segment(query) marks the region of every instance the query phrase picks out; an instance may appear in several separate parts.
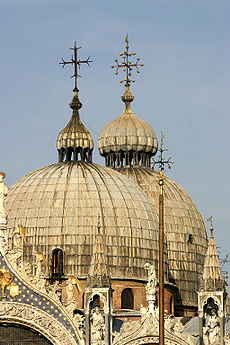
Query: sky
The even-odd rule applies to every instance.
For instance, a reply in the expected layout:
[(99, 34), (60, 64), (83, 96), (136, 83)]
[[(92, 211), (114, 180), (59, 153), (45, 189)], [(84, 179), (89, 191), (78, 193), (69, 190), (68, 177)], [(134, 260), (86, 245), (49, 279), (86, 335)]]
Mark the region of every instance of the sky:
[[(72, 97), (73, 81), (70, 77), (73, 69), (67, 65), (63, 71), (59, 63), (62, 58), (69, 59), (74, 41), (83, 48), (79, 51), (79, 58), (84, 59), (90, 56), (93, 61), (90, 67), (82, 65), (79, 81), (79, 97), (83, 105), (80, 115), (93, 137), (95, 146), (94, 153), (94, 163), (105, 164), (97, 149), (97, 137), (103, 127), (121, 114), (123, 107), (120, 97), (125, 89), (119, 82), (123, 75), (115, 76), (111, 66), (125, 47), (125, 35), (129, 33), (130, 47), (131, 51), (135, 51), (144, 64), (140, 74), (133, 75), (136, 81), (131, 90), (135, 97), (132, 107), (135, 114), (153, 127), (158, 137), (164, 132), (166, 146), (175, 163), (167, 175), (174, 179), (188, 192), (199, 208), (207, 226), (206, 218), (213, 216), (214, 234), (222, 259), (230, 250), (230, 216), (229, 201), (230, 189), (229, 185), (230, 171), (230, 115), (230, 41), (230, 2), (226, 0), (136, 0), (129, 1), (85, 0), (0, 0), (0, 39), (1, 43), (0, 66), (0, 96), (1, 122), (0, 169), (7, 174), (5, 181), (8, 187), (24, 175), (38, 168), (57, 162), (56, 139), (58, 133), (67, 123), (71, 115), (68, 105)], [(230, 269), (228, 263), (224, 269)]]

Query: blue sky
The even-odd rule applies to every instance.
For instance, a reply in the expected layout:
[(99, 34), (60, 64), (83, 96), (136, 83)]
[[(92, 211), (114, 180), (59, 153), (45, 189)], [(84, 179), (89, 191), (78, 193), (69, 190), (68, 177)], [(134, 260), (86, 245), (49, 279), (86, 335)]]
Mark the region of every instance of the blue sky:
[(81, 111), (81, 116), (86, 122), (95, 142), (94, 162), (104, 164), (97, 151), (97, 134), (109, 122), (121, 114), (123, 105), (120, 99), (123, 89), (119, 82), (121, 74), (117, 79), (110, 67), (124, 46), (125, 34), (129, 33), (131, 50), (136, 51), (145, 65), (140, 74), (135, 76), (136, 82), (131, 89), (135, 97), (132, 107), (136, 115), (152, 125), (159, 137), (162, 129), (166, 136), (166, 144), (175, 162), (173, 169), (167, 174), (181, 184), (197, 204), (205, 220), (212, 214), (214, 221), (216, 244), (221, 247), (222, 256), (229, 251), (230, 243), (229, 179), (230, 171), (229, 146), (230, 110), (230, 46), (229, 42), (230, 22), (230, 2), (223, 0), (136, 0), (129, 1), (45, 0), (0, 0), (0, 37), (1, 41), (0, 72), (1, 145), (0, 149), (1, 169), (7, 173), (6, 181), (8, 186), (30, 171), (57, 161), (55, 143), (58, 132), (65, 126), (71, 115), (68, 104), (72, 96), (73, 81), (69, 77), (72, 72), (71, 68), (62, 69), (58, 64), (62, 57), (69, 59), (71, 54), (68, 49), (76, 41), (82, 48), (79, 53), (81, 58), (91, 56), (93, 62), (90, 68), (82, 66), (81, 73), (83, 77), (79, 80), (80, 100), (84, 105)]

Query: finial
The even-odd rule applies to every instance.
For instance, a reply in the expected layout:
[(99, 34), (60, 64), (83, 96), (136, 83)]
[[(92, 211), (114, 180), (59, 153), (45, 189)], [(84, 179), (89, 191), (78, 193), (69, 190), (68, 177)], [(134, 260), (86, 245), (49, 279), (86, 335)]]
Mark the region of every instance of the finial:
[(136, 61), (134, 64), (131, 59), (132, 54), (134, 57), (136, 54), (135, 52), (131, 53), (129, 51), (129, 47), (128, 34), (127, 34), (125, 39), (126, 45), (126, 47), (124, 51), (120, 53), (120, 55), (122, 58), (122, 62), (120, 63), (119, 64), (118, 59), (115, 59), (116, 66), (114, 65), (110, 66), (113, 68), (116, 68), (115, 75), (118, 75), (118, 72), (119, 68), (122, 68), (125, 73), (125, 78), (122, 80), (120, 80), (120, 83), (126, 82), (125, 83), (126, 86), (130, 86), (131, 82), (135, 82), (135, 79), (131, 80), (132, 73), (133, 67), (136, 68), (136, 72), (138, 73), (140, 72), (139, 67), (141, 66), (142, 68), (143, 64), (144, 63), (139, 63), (140, 58), (138, 57), (137, 56)]
[(167, 160), (164, 159), (163, 155), (165, 151), (168, 151), (168, 148), (163, 148), (163, 139), (166, 137), (163, 134), (163, 132), (161, 132), (161, 137), (160, 148), (158, 150), (159, 152), (158, 159), (156, 162), (153, 158), (153, 167), (157, 164), (161, 175), (165, 170), (165, 165), (167, 165), (169, 169), (171, 169), (171, 165), (174, 164), (174, 161), (170, 159), (173, 157), (169, 156)]
[(77, 47), (76, 42), (75, 40), (74, 45), (75, 46), (69, 49), (74, 51), (74, 53), (72, 56), (71, 61), (65, 61), (62, 57), (62, 62), (58, 63), (62, 65), (62, 67), (63, 69), (65, 65), (70, 64), (74, 65), (74, 74), (70, 77), (73, 78), (74, 78), (74, 89), (75, 91), (79, 91), (77, 87), (77, 79), (82, 76), (78, 73), (78, 69), (80, 70), (81, 63), (82, 64), (87, 64), (89, 67), (90, 65), (89, 63), (93, 61), (90, 60), (90, 55), (86, 60), (82, 60), (78, 59), (77, 53), (80, 48), (81, 50), (81, 47)]
[(210, 222), (210, 231), (212, 237), (213, 235), (213, 229), (214, 231), (213, 222), (213, 218), (211, 215), (208, 219), (207, 217), (207, 222)]

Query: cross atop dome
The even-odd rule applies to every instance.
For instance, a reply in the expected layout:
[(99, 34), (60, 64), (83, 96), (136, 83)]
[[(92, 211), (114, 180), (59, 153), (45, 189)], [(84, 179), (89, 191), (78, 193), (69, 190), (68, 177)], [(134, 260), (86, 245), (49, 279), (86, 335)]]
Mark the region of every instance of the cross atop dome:
[(78, 59), (78, 50), (82, 48), (81, 47), (77, 47), (76, 40), (74, 43), (74, 47), (70, 48), (71, 51), (72, 49), (74, 53), (70, 61), (65, 61), (62, 57), (62, 62), (58, 63), (62, 65), (62, 69), (63, 68), (68, 64), (74, 65), (74, 74), (70, 77), (73, 78), (74, 78), (75, 89), (77, 89), (77, 79), (82, 76), (77, 71), (81, 69), (80, 68), (81, 64), (87, 64), (90, 68), (90, 64), (89, 63), (93, 61), (90, 60), (90, 55), (86, 60), (82, 60)]
[(129, 45), (128, 34), (127, 34), (125, 39), (126, 45), (126, 47), (124, 51), (120, 53), (121, 58), (122, 56), (122, 61), (123, 62), (119, 63), (117, 58), (114, 60), (116, 64), (111, 66), (112, 68), (116, 68), (115, 75), (118, 75), (118, 72), (121, 67), (125, 73), (125, 78), (122, 80), (120, 80), (120, 83), (126, 82), (125, 83), (126, 86), (130, 86), (131, 82), (135, 82), (135, 80), (133, 79), (131, 79), (132, 73), (133, 68), (136, 68), (136, 72), (138, 73), (140, 72), (139, 67), (143, 67), (143, 63), (139, 63), (140, 58), (138, 57), (137, 56), (136, 61), (134, 64), (131, 59), (132, 54), (134, 57), (136, 54), (135, 52), (131, 53), (129, 51)]
[(77, 78), (81, 77), (78, 72), (80, 68), (81, 64), (86, 64), (90, 67), (89, 63), (92, 62), (89, 57), (85, 60), (79, 60), (77, 53), (81, 47), (77, 47), (76, 43), (75, 41), (74, 48), (69, 48), (75, 52), (70, 61), (65, 61), (63, 58), (61, 63), (63, 67), (68, 64), (74, 65), (74, 73), (72, 76), (75, 80), (75, 86), (73, 90), (74, 93), (73, 98), (69, 105), (73, 111), (72, 116), (66, 127), (59, 133), (57, 138), (56, 145), (58, 150), (59, 162), (68, 162), (73, 161), (92, 162), (92, 153), (94, 145), (93, 140), (91, 135), (80, 119), (79, 110), (83, 106), (78, 97)]

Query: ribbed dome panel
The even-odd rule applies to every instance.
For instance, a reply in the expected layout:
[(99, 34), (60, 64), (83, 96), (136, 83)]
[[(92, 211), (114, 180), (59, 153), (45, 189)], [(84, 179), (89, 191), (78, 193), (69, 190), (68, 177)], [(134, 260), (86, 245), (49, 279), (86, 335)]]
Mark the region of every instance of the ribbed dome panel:
[(10, 233), (19, 223), (25, 227), (27, 239), (24, 250), (25, 259), (31, 260), (32, 250), (42, 251), (50, 263), (52, 250), (57, 247), (64, 251), (64, 273), (74, 274), (80, 277), (87, 277), (92, 252), (93, 240), (97, 230), (98, 215), (100, 215), (101, 223), (101, 229), (105, 243), (105, 252), (108, 262), (109, 273), (112, 278), (127, 279), (125, 278), (146, 279), (146, 271), (143, 267), (147, 260), (155, 260), (157, 268), (158, 250), (158, 215), (153, 205), (143, 191), (119, 173), (111, 169), (93, 164), (77, 162), (70, 162), (51, 165), (30, 173), (18, 181), (10, 188), (6, 203), (6, 207), (8, 214), (8, 225)]
[[(184, 189), (170, 178), (165, 176), (164, 191), (165, 198), (164, 205), (164, 225), (168, 248), (169, 272), (169, 276), (172, 280), (178, 286), (179, 292), (176, 298), (176, 304), (181, 304), (189, 306), (197, 306), (197, 300), (198, 283), (203, 271), (204, 261), (207, 249), (207, 235), (204, 223), (201, 215), (196, 205)], [(123, 169), (116, 169), (134, 182), (145, 191), (158, 211), (159, 208), (159, 202), (158, 198), (159, 194), (159, 174), (151, 169), (147, 168), (121, 168)]]

